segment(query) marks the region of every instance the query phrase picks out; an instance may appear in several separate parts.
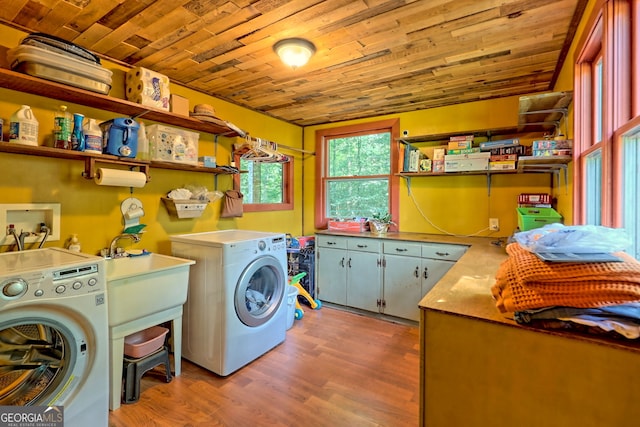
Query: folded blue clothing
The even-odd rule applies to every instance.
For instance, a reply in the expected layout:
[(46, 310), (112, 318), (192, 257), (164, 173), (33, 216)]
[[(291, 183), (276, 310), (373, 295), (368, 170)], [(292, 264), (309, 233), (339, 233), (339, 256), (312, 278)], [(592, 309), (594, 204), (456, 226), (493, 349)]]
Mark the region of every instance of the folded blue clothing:
[(622, 304), (595, 308), (582, 308), (558, 306), (545, 308), (536, 310), (530, 310), (518, 311), (514, 313), (514, 319), (517, 323), (526, 324), (535, 320), (546, 319), (557, 319), (575, 317), (583, 315), (595, 316), (604, 318), (611, 317), (620, 317), (640, 324), (640, 303), (626, 303)]

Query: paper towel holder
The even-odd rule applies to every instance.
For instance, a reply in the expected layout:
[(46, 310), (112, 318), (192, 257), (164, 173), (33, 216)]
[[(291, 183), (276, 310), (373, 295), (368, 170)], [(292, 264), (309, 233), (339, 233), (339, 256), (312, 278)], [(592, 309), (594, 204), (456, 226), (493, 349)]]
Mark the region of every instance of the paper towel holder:
[(121, 203), (121, 211), (123, 215), (124, 228), (125, 232), (132, 227), (140, 226), (140, 217), (144, 216), (145, 212), (142, 203), (139, 199), (133, 197), (129, 197)]
[(81, 176), (87, 179), (93, 179), (96, 175), (96, 162), (114, 164), (122, 165), (127, 166), (131, 169), (136, 168), (141, 172), (145, 174), (146, 178), (146, 182), (150, 182), (149, 169), (149, 163), (147, 162), (136, 161), (126, 160), (119, 160), (90, 156), (85, 158), (85, 169)]

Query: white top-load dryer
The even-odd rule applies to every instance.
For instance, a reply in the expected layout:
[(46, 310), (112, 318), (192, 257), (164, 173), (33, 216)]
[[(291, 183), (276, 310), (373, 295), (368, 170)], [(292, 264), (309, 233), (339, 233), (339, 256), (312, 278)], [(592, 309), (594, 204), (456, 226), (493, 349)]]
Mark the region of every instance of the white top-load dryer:
[(228, 375), (254, 360), (284, 341), (286, 330), (286, 297), (287, 271), (286, 240), (284, 234), (242, 230), (222, 230), (218, 231), (170, 236), (173, 255), (197, 261), (190, 270), (188, 296), (184, 307), (183, 322), (183, 357), (221, 376)]

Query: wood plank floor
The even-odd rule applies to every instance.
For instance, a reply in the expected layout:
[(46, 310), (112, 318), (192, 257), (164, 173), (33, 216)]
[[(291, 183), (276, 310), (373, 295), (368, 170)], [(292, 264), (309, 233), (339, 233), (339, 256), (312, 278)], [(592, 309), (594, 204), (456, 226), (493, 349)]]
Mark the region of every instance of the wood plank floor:
[(173, 379), (171, 383), (165, 383), (161, 366), (147, 373), (142, 379), (140, 400), (133, 404), (124, 404), (120, 409), (110, 412), (109, 427), (300, 426), (418, 426), (419, 384), (419, 347), (417, 326), (399, 324), (328, 307), (315, 311), (305, 306), (305, 314), (287, 333), (285, 342), (255, 361), (227, 377), (220, 377), (183, 359), (182, 375)]

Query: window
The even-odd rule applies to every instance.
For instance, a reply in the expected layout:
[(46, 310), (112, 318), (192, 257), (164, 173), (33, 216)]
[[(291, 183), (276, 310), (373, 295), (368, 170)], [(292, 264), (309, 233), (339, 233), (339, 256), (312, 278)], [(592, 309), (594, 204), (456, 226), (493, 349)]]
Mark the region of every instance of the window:
[(629, 132), (622, 135), (622, 160), (621, 181), (622, 187), (621, 191), (623, 200), (626, 202), (622, 204), (622, 222), (627, 233), (630, 237), (633, 243), (632, 249), (626, 251), (638, 259), (640, 259), (640, 199), (637, 194), (640, 194), (640, 178), (637, 170), (637, 166), (640, 161), (640, 126), (637, 126)]
[(243, 194), (243, 210), (247, 212), (283, 210), (293, 209), (293, 158), (284, 163), (277, 163), (248, 161), (235, 154), (234, 159), (240, 170), (247, 173), (234, 175), (234, 188), (239, 189)]
[(397, 152), (398, 120), (385, 121), (323, 130), (316, 132), (316, 191), (319, 199), (316, 205), (316, 228), (326, 228), (328, 219), (333, 218), (346, 219), (358, 217), (370, 217), (374, 214), (390, 212), (397, 224), (397, 179), (394, 174), (397, 163)]
[(640, 189), (637, 166), (640, 152), (640, 106), (637, 94), (632, 94), (632, 89), (640, 87), (640, 63), (632, 47), (640, 38), (640, 24), (634, 16), (640, 14), (640, 0), (600, 0), (597, 5), (587, 25), (584, 39), (580, 40), (577, 50), (575, 73), (576, 112), (575, 117), (575, 166), (574, 217), (576, 223), (591, 224), (625, 228), (634, 243), (626, 252), (640, 259), (640, 207), (637, 196)]

